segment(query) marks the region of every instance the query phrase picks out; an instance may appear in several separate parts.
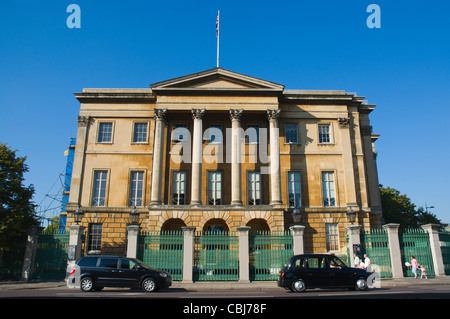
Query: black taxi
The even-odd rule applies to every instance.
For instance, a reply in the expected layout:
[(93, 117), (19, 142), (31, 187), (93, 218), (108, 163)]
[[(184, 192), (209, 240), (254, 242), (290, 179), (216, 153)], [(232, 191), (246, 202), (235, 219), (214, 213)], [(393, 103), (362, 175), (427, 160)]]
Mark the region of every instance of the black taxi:
[(281, 287), (297, 292), (302, 292), (309, 288), (349, 288), (359, 290), (367, 290), (369, 277), (371, 273), (363, 269), (349, 267), (336, 256), (332, 254), (302, 254), (291, 257), (285, 266), (280, 270), (277, 285)]

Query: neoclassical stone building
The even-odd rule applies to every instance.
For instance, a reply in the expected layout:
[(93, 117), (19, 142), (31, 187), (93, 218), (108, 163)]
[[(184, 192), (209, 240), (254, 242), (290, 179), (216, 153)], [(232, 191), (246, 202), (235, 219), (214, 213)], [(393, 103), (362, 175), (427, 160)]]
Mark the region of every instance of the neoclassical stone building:
[(87, 228), (87, 250), (119, 253), (125, 250), (126, 226), (130, 221), (130, 211), (138, 211), (141, 228), (148, 231), (177, 230), (184, 226), (195, 226), (198, 231), (207, 230), (235, 231), (238, 226), (251, 226), (253, 230), (284, 231), (294, 224), (305, 225), (305, 251), (310, 252), (339, 251), (345, 249), (345, 227), (350, 224), (348, 213), (356, 213), (356, 222), (366, 229), (380, 226), (382, 218), (374, 143), (379, 136), (372, 133), (369, 117), (375, 106), (365, 103), (363, 97), (341, 91), (285, 90), (283, 85), (218, 68), (151, 84), (149, 89), (86, 89), (74, 95), (81, 104), (69, 201), (66, 207), (69, 225), (74, 222), (73, 213), (78, 209), (85, 213), (81, 224)]

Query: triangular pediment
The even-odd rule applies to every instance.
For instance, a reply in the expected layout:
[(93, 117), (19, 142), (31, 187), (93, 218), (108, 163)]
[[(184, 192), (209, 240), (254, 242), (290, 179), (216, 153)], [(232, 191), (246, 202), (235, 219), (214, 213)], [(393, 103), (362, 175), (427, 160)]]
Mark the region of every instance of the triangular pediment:
[(257, 90), (280, 91), (284, 89), (283, 85), (252, 77), (220, 68), (216, 68), (196, 73), (187, 75), (164, 81), (155, 83), (150, 85), (153, 90), (245, 90)]

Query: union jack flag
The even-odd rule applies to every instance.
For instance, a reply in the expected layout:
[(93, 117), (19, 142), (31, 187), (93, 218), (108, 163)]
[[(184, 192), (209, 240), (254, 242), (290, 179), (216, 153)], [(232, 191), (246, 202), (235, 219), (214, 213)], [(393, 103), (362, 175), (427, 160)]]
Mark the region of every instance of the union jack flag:
[(219, 19), (220, 11), (219, 9), (216, 21), (216, 37), (218, 37), (219, 33)]

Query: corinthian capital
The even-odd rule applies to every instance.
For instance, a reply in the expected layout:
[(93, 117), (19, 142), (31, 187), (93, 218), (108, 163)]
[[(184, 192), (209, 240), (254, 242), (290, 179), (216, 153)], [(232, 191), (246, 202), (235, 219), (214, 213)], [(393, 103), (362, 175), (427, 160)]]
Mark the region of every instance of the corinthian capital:
[(236, 120), (240, 121), (242, 116), (243, 110), (241, 109), (230, 109), (230, 119), (232, 120)]
[(167, 109), (157, 109), (155, 108), (154, 110), (155, 118), (159, 120), (163, 120), (163, 122), (166, 118), (167, 114)]
[(271, 110), (267, 110), (267, 116), (269, 120), (278, 120), (280, 114), (280, 110), (278, 109), (273, 109)]
[(77, 119), (79, 128), (80, 127), (87, 127), (92, 121), (90, 117), (88, 116), (78, 116)]
[(205, 109), (192, 109), (192, 113), (193, 119), (203, 119), (205, 113)]

